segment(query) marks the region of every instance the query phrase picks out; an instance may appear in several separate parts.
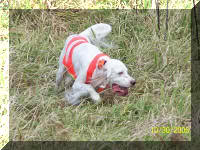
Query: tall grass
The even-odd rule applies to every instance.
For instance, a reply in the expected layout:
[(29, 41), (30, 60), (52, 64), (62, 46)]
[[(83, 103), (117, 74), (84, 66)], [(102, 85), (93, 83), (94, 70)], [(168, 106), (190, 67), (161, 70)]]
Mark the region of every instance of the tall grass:
[[(37, 8), (44, 9), (67, 9), (71, 8), (80, 9), (100, 9), (98, 8), (105, 9), (114, 9), (118, 8), (123, 9), (131, 9), (135, 8), (142, 9), (151, 9), (152, 7), (152, 1), (154, 0), (75, 0), (77, 1), (69, 0), (21, 0), (10, 0), (10, 8), (15, 9), (30, 9), (34, 8), (39, 9)], [(192, 0), (184, 0), (184, 2), (181, 0), (169, 0), (169, 8), (172, 9), (191, 9), (193, 6)], [(159, 0), (161, 9), (166, 9), (167, 4), (167, 0)], [(196, 0), (196, 3), (200, 2), (198, 1), (200, 0)]]
[[(164, 40), (165, 26), (165, 11), (161, 11), (161, 29), (159, 33), (156, 27), (156, 11), (141, 10), (136, 14), (135, 10), (49, 10), (45, 11), (41, 10), (12, 10), (10, 21), (10, 92), (10, 140), (79, 140), (83, 141), (90, 140), (115, 140), (126, 141), (145, 140), (149, 141), (166, 140), (172, 140), (173, 133), (167, 134), (162, 133), (156, 134), (152, 133), (152, 127), (157, 126), (175, 127), (178, 126), (190, 128), (191, 113), (190, 76), (190, 11), (172, 10), (169, 11), (169, 27), (167, 40)], [(127, 66), (130, 74), (136, 78), (137, 83), (135, 88), (131, 89), (128, 97), (119, 97), (105, 94), (101, 105), (95, 105), (88, 99), (83, 99), (81, 104), (76, 107), (66, 105), (64, 98), (64, 90), (58, 93), (55, 88), (55, 76), (58, 65), (58, 58), (67, 36), (73, 33), (78, 33), (82, 31), (86, 28), (98, 22), (104, 22), (112, 25), (113, 29), (110, 39), (119, 45), (117, 49), (101, 49), (111, 57), (122, 60)], [(190, 133), (180, 135), (181, 140), (191, 140)]]

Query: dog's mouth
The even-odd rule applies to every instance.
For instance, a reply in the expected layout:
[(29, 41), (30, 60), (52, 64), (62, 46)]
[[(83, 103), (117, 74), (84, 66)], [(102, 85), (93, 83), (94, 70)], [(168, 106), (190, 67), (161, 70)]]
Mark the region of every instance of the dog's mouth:
[(119, 85), (114, 83), (113, 85), (112, 83), (112, 89), (114, 93), (115, 93), (119, 96), (124, 96), (128, 95), (128, 87), (123, 87)]

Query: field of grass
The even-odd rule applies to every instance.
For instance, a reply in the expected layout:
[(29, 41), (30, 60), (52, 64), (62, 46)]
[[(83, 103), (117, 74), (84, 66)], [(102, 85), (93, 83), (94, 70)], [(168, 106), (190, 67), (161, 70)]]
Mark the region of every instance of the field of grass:
[[(191, 127), (191, 97), (190, 90), (191, 86), (190, 50), (190, 11), (184, 10), (169, 11), (169, 29), (166, 40), (164, 40), (165, 30), (165, 10), (161, 11), (161, 32), (158, 31), (155, 11), (143, 10), (136, 12), (132, 10), (79, 10), (75, 11), (71, 10), (26, 10), (12, 10), (10, 13), (10, 110), (10, 140), (78, 140), (82, 141), (91, 140), (110, 140), (127, 141), (144, 140), (149, 141), (172, 140), (175, 135), (181, 140), (191, 140), (190, 133), (179, 134), (165, 133), (152, 133), (152, 127)], [(76, 107), (66, 105), (64, 99), (64, 90), (58, 93), (55, 88), (55, 76), (58, 65), (58, 58), (67, 36), (72, 33), (79, 33), (89, 26), (101, 22), (111, 24), (113, 28), (111, 37), (109, 38), (119, 45), (117, 49), (102, 49), (113, 58), (121, 59), (129, 69), (129, 73), (136, 78), (137, 83), (135, 88), (131, 89), (128, 97), (105, 97), (103, 103), (99, 105), (95, 105), (88, 99), (83, 99), (83, 103)]]

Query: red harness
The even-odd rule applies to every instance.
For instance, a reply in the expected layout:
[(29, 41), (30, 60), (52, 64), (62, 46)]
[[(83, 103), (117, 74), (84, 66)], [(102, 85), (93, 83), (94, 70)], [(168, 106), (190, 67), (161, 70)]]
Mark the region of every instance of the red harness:
[[(66, 52), (63, 59), (63, 63), (67, 70), (69, 74), (71, 74), (74, 79), (78, 78), (77, 77), (77, 75), (76, 75), (72, 61), (72, 55), (75, 48), (76, 47), (81, 44), (84, 43), (88, 43), (88, 40), (86, 38), (79, 36), (75, 36), (77, 37), (73, 37), (68, 43), (66, 48)], [(86, 82), (84, 83), (88, 84), (92, 81), (91, 80), (93, 73), (96, 68), (97, 62), (99, 58), (103, 56), (107, 56), (106, 54), (102, 53), (98, 54), (97, 54), (92, 61), (89, 66), (87, 71)], [(100, 61), (99, 60), (98, 67), (102, 67), (103, 63), (106, 63), (103, 61), (104, 62)], [(104, 90), (106, 88), (99, 88), (98, 87), (97, 92), (100, 92)], [(66, 55), (67, 51), (69, 51), (69, 55), (67, 61), (66, 59)], [(72, 43), (74, 42), (77, 41), (70, 49), (69, 48)], [(106, 89), (108, 87), (107, 85)]]

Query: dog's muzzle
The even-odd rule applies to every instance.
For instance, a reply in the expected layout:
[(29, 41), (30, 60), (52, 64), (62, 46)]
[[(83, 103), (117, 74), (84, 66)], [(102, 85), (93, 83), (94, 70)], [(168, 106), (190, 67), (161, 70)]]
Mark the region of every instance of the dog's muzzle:
[(128, 87), (123, 87), (117, 84), (112, 84), (112, 88), (113, 92), (117, 94), (119, 96), (124, 96), (128, 95)]
[[(114, 83), (113, 85), (112, 83), (112, 88), (113, 92), (119, 96), (124, 96), (128, 95), (128, 87), (124, 87)], [(134, 81), (133, 79), (130, 83), (131, 86), (134, 86), (136, 83), (135, 79)]]

